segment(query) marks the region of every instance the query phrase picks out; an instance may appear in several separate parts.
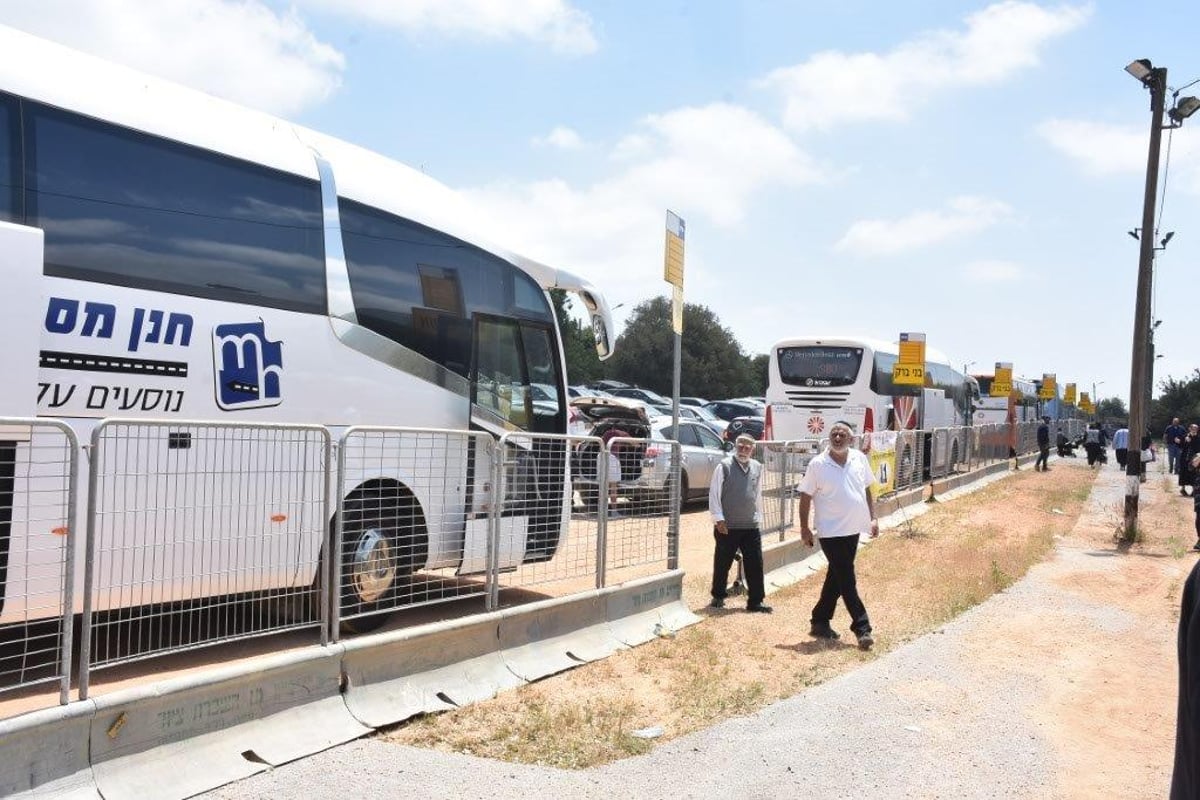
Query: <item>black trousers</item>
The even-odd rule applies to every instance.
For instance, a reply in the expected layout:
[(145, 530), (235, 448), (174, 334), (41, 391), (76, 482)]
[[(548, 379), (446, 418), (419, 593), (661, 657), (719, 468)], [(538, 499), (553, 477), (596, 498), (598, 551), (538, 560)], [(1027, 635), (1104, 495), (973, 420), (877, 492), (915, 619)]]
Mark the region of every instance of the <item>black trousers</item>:
[(1115, 448), (1115, 455), (1118, 466), (1123, 469), (1127, 466), (1128, 448)]
[(714, 537), (715, 543), (711, 595), (715, 598), (725, 598), (727, 594), (728, 577), (736, 552), (741, 551), (743, 568), (747, 584), (747, 603), (751, 606), (762, 603), (765, 596), (764, 573), (761, 539), (761, 534), (758, 528), (728, 528), (728, 532), (724, 535), (719, 534), (714, 526)]
[(1035, 463), (1035, 472), (1040, 467), (1045, 469), (1048, 468), (1048, 460), (1050, 452), (1049, 444), (1039, 445), (1039, 455)]
[(851, 618), (851, 629), (857, 636), (871, 631), (871, 626), (866, 609), (858, 593), (854, 564), (860, 539), (858, 535), (837, 537), (821, 537), (819, 542), (829, 564), (819, 599), (812, 611), (811, 623), (815, 627), (828, 626), (836, 609), (837, 599), (841, 598)]

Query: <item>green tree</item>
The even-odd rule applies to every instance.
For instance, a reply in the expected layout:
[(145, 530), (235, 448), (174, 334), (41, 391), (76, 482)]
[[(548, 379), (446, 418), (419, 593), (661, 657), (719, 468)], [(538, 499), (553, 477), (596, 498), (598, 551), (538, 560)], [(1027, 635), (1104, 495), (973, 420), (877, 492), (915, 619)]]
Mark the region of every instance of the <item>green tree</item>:
[(1128, 421), (1128, 411), (1122, 399), (1118, 397), (1109, 397), (1101, 400), (1096, 407), (1096, 418), (1104, 422), (1125, 423)]
[(1200, 422), (1200, 369), (1196, 369), (1186, 381), (1170, 377), (1159, 382), (1160, 396), (1151, 403), (1150, 430), (1156, 436), (1160, 435), (1173, 417), (1179, 417), (1183, 423)]
[(569, 311), (573, 303), (567, 292), (561, 289), (551, 289), (549, 293), (562, 337), (567, 373), (566, 380), (567, 384), (586, 384), (603, 377), (603, 369), (595, 349), (595, 341), (590, 327), (572, 317)]
[(769, 367), (770, 353), (754, 355), (751, 360), (753, 379), (757, 388), (748, 394), (755, 396), (765, 395), (769, 377)]
[[(766, 385), (757, 380), (752, 364), (730, 330), (722, 326), (714, 313), (706, 306), (684, 303), (684, 335), (681, 342), (681, 395), (706, 397), (714, 399), (763, 393)], [(669, 396), (672, 388), (674, 335), (671, 325), (671, 301), (664, 296), (641, 302), (633, 311), (624, 330), (617, 340), (613, 357), (608, 361), (610, 377)]]

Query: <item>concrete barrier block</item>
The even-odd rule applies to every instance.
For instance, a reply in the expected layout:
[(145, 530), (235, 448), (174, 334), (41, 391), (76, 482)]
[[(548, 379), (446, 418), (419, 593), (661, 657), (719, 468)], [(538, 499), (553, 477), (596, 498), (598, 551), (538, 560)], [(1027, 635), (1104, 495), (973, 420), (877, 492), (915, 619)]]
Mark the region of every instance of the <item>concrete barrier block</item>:
[(614, 637), (606, 622), (606, 609), (601, 592), (595, 591), (581, 595), (548, 600), (503, 611), (499, 616), (499, 641), (501, 657), (514, 674), (526, 681), (531, 681), (610, 655), (626, 646)]
[(184, 798), (350, 740), (370, 732), (351, 717), (341, 699), (340, 646), (325, 648), (308, 648), (197, 676), (185, 677), (94, 698), (96, 709), (91, 728), (91, 759), (95, 781), (106, 800), (148, 800)]
[(433, 623), (399, 631), (357, 638), (344, 644), (343, 668), (348, 682), (344, 698), (348, 709), (362, 724), (378, 727), (402, 721), (418, 714), (447, 710), (492, 697), (501, 691), (523, 684), (523, 680), (510, 671), (499, 653), (499, 635), (497, 614), (493, 613), (461, 620)]
[(47, 797), (99, 800), (89, 761), (89, 745), (92, 720), (95, 710), (93, 702), (89, 700), (32, 712), (0, 721), (0, 797), (38, 798)]
[(682, 601), (682, 571), (676, 570), (660, 575), (631, 581), (618, 587), (604, 588), (606, 615), (610, 629), (617, 640), (631, 647), (648, 642), (661, 635), (701, 621)]

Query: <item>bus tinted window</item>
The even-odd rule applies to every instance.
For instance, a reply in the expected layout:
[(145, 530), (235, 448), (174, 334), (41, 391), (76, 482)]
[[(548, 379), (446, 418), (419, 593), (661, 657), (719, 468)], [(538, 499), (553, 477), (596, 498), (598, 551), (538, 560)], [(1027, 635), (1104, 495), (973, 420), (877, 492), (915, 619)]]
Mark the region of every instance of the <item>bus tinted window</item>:
[(784, 383), (795, 385), (826, 386), (845, 386), (855, 384), (863, 356), (863, 348), (847, 347), (808, 347), (780, 348), (777, 354), (780, 376)]
[(0, 221), (21, 222), (18, 203), (19, 179), (18, 172), (20, 161), (17, 150), (20, 139), (17, 127), (18, 116), (16, 103), (9, 97), (0, 94)]
[(43, 106), (26, 103), (26, 210), (30, 223), (45, 230), (46, 273), (50, 275), (313, 313), (326, 313), (323, 231), (319, 183)]
[[(339, 202), (344, 247), (352, 294), (360, 324), (403, 345), (466, 377), (470, 362), (473, 315), (481, 313), (505, 317), (515, 316), (553, 323), (553, 318), (540, 287), (510, 264), (460, 240), (368, 206), (343, 199)], [(557, 381), (547, 376), (545, 381), (557, 385)]]

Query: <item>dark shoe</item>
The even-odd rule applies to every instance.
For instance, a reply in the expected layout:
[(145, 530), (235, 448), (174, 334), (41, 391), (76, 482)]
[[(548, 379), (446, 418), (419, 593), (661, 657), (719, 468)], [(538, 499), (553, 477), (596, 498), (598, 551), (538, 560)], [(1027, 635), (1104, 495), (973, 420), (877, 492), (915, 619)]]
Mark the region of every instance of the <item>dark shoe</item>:
[(825, 626), (813, 625), (810, 629), (809, 635), (814, 638), (832, 640), (836, 640), (840, 638), (839, 634), (827, 625)]
[(1200, 551), (1200, 541), (1196, 541), (1198, 542), (1194, 545), (1192, 549), (1195, 551)]
[(746, 611), (750, 613), (757, 613), (770, 614), (774, 611), (772, 607), (761, 603), (754, 604), (746, 606)]
[(860, 649), (865, 651), (870, 650), (874, 643), (874, 639), (871, 632), (869, 631), (857, 635), (857, 642)]
[(713, 597), (709, 605), (710, 608), (720, 609), (725, 607), (725, 602), (724, 598), (718, 597)]

